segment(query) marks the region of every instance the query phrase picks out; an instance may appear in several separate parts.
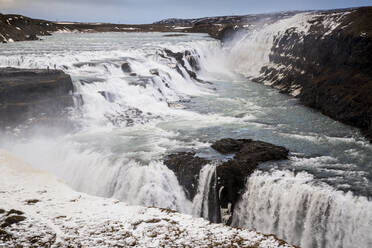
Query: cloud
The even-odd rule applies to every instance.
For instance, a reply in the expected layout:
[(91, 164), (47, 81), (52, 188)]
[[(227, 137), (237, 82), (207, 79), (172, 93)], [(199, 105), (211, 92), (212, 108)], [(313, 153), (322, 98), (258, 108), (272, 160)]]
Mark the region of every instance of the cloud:
[(288, 10), (317, 9), (350, 7), (355, 6), (368, 5), (365, 0), (315, 0), (311, 1), (303, 0), (263, 0), (259, 1), (255, 0), (0, 0), (0, 11), (7, 13), (16, 13), (32, 17), (52, 20), (87, 21), (109, 22), (132, 23), (148, 23), (170, 17), (189, 18), (221, 15), (244, 14), (270, 12)]

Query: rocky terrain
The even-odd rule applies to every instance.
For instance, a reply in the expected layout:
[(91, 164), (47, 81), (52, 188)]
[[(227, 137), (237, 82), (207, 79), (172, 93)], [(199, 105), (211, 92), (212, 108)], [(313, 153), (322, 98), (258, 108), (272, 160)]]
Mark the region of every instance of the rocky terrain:
[[(189, 199), (193, 200), (197, 192), (199, 179), (199, 174), (202, 168), (208, 164), (217, 163), (216, 172), (212, 177), (210, 186), (209, 184), (208, 219), (218, 223), (223, 220), (230, 225), (235, 204), (244, 190), (246, 178), (250, 176), (260, 163), (270, 161), (287, 159), (288, 151), (286, 148), (259, 141), (255, 141), (248, 139), (222, 139), (212, 143), (212, 148), (221, 154), (233, 156), (232, 158), (226, 161), (212, 161), (198, 156), (192, 152), (184, 152), (168, 155), (165, 160), (165, 165), (175, 173), (181, 186), (183, 186)], [(224, 210), (228, 216), (220, 216)]]
[(235, 31), (238, 29), (248, 29), (263, 23), (272, 23), (279, 19), (294, 15), (299, 12), (285, 12), (266, 14), (235, 16), (210, 17), (193, 19), (168, 19), (150, 24), (129, 25), (127, 24), (98, 23), (61, 22), (54, 22), (43, 20), (34, 19), (19, 15), (8, 15), (0, 14), (0, 42), (6, 43), (11, 42), (29, 40), (37, 40), (40, 36), (50, 35), (54, 32), (169, 32), (192, 33), (208, 33), (213, 37), (221, 39), (225, 37), (225, 31), (232, 29)]
[(50, 31), (51, 32), (57, 31), (57, 26), (53, 23), (48, 21), (42, 20), (32, 19), (24, 16), (18, 15), (6, 15), (0, 14), (0, 42), (4, 43), (9, 42), (21, 41), (26, 40), (36, 40), (39, 38), (36, 36), (50, 35)]
[(372, 142), (372, 35), (372, 7), (367, 7), (345, 12), (341, 11), (332, 13), (320, 13), (309, 21), (310, 27), (306, 35), (295, 29), (287, 29), (283, 35), (275, 37), (270, 56), (270, 65), (261, 68), (261, 75), (254, 81), (264, 83), (276, 88), (285, 93), (291, 94), (299, 98), (302, 103), (308, 106), (319, 110), (324, 114), (344, 123), (360, 128)]
[(73, 95), (72, 97), (73, 85), (70, 76), (59, 70), (37, 69), (0, 68), (0, 126), (3, 128), (16, 123), (34, 122), (49, 117), (55, 117), (62, 116), (67, 107), (73, 107)]
[[(324, 114), (344, 123), (360, 128), (367, 138), (372, 141), (372, 100), (371, 96), (372, 84), (372, 44), (371, 39), (372, 7), (362, 7), (355, 9), (346, 9), (323, 11), (315, 11), (311, 12), (314, 17), (309, 21), (309, 31), (305, 34), (296, 29), (289, 29), (274, 39), (270, 55), (270, 64), (261, 68), (261, 76), (254, 78), (254, 81), (264, 83), (278, 89), (282, 92), (297, 96), (303, 104), (319, 110)], [(189, 31), (207, 33), (214, 37), (223, 41), (229, 40), (241, 32), (246, 32), (253, 29), (260, 29), (260, 25), (272, 23), (280, 19), (292, 16), (299, 12), (285, 12), (275, 14), (219, 17), (192, 19), (170, 19), (157, 22), (157, 24), (170, 25), (187, 25), (192, 27)]]
[(221, 224), (212, 224), (202, 219), (180, 214), (171, 210), (127, 205), (114, 199), (107, 199), (91, 196), (73, 191), (55, 178), (43, 172), (33, 169), (10, 153), (0, 150), (0, 176), (8, 180), (0, 180), (0, 245), (7, 247), (245, 247), (249, 248), (258, 247), (264, 248), (285, 247), (293, 247), (271, 235), (264, 235), (253, 231), (231, 228)]
[(173, 31), (173, 27), (164, 25), (129, 25), (121, 24), (99, 23), (83, 23), (65, 22), (61, 23), (42, 20), (34, 19), (19, 15), (8, 15), (0, 14), (0, 42), (4, 43), (29, 40), (37, 40), (43, 36), (50, 35), (54, 32), (149, 32), (153, 31), (166, 32), (178, 31), (177, 29)]

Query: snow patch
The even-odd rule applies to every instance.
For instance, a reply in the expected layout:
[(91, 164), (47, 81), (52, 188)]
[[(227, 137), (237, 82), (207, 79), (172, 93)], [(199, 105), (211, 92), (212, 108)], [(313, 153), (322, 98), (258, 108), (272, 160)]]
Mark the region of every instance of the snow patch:
[[(7, 235), (2, 244), (8, 247), (37, 245), (41, 247), (50, 246), (114, 247), (119, 246), (154, 247), (177, 247), (181, 246), (196, 247), (220, 247), (235, 246), (246, 247), (250, 246), (259, 247), (291, 247), (273, 237), (244, 229), (236, 229), (220, 224), (212, 224), (200, 218), (194, 218), (189, 215), (184, 215), (165, 209), (131, 206), (114, 199), (107, 199), (76, 192), (69, 188), (56, 178), (39, 170), (34, 169), (10, 153), (0, 150), (0, 201), (0, 219), (2, 235)], [(8, 216), (19, 221), (9, 225)]]

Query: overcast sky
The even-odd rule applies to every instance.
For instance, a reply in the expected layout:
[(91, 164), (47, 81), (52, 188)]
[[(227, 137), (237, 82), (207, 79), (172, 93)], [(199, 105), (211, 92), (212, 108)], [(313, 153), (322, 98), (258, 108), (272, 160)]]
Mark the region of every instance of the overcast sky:
[(0, 13), (5, 13), (20, 14), (32, 17), (51, 20), (66, 21), (103, 22), (128, 23), (149, 23), (163, 19), (175, 17), (180, 18), (188, 18), (225, 15), (236, 15), (271, 12), (290, 10), (329, 9), (372, 5), (372, 0), (264, 0), (0, 0)]

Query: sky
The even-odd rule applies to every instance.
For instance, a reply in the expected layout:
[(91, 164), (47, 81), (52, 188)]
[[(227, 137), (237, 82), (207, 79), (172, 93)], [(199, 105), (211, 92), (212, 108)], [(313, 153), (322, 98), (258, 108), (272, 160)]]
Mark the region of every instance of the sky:
[(0, 0), (0, 13), (13, 14), (20, 14), (34, 18), (45, 19), (53, 21), (72, 21), (126, 23), (130, 24), (139, 23), (149, 23), (168, 18), (191, 18), (211, 16), (232, 15), (238, 15), (274, 12), (289, 10), (306, 10), (325, 9), (342, 8), (364, 6), (372, 6), (372, 0), (268, 0)]

